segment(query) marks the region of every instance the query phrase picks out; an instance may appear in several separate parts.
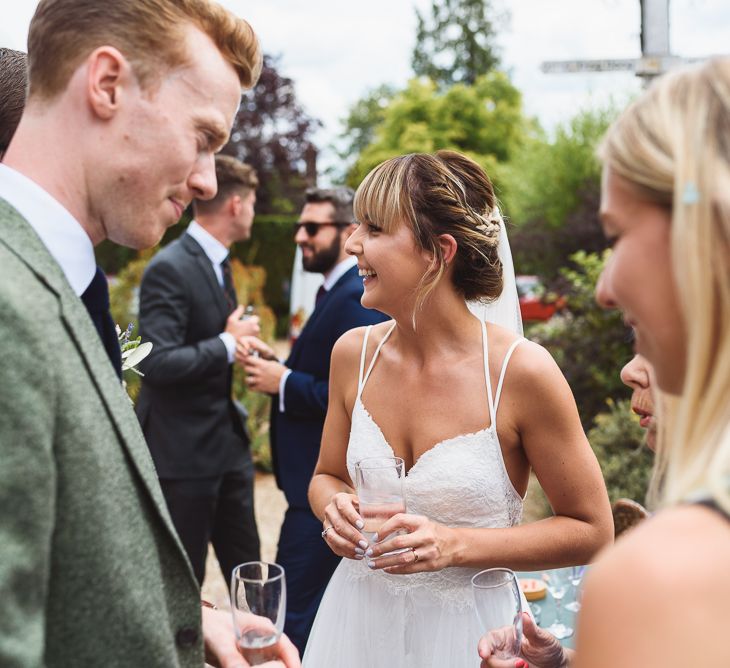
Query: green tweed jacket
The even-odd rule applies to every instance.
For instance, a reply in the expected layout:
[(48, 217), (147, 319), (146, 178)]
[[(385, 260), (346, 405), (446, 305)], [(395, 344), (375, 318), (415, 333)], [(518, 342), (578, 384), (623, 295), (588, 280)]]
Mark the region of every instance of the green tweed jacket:
[(148, 450), (131, 405), (111, 365), (90, 318), (59, 267), (26, 221), (0, 198), (0, 667), (9, 668), (46, 666), (68, 668), (93, 666), (142, 668), (203, 667), (199, 589), (166, 510)]

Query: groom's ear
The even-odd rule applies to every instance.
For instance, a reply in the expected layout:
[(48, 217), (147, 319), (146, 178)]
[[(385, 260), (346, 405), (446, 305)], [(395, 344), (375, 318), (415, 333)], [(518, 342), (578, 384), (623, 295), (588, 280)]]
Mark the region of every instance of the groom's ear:
[(450, 264), (455, 256), (458, 246), (457, 242), (453, 236), (449, 234), (441, 234), (439, 237), (439, 244), (444, 262), (446, 265)]

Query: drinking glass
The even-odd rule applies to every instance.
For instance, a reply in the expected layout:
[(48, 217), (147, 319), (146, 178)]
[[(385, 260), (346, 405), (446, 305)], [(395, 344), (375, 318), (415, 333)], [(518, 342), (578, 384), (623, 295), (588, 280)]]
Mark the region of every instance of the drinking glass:
[(280, 565), (258, 561), (242, 563), (233, 570), (231, 581), (231, 604), (234, 627), (238, 645), (247, 661), (252, 665), (257, 665), (276, 658), (271, 648), (279, 639), (283, 631), (286, 607), (286, 588), (284, 570)]
[(542, 577), (546, 584), (549, 592), (552, 596), (556, 603), (556, 614), (555, 621), (546, 629), (557, 638), (562, 640), (569, 637), (573, 634), (574, 629), (564, 624), (561, 619), (561, 602), (567, 592), (570, 585), (570, 570), (566, 568), (556, 569), (543, 573)]
[(509, 659), (518, 657), (522, 638), (522, 607), (519, 586), (514, 572), (505, 568), (491, 568), (478, 573), (471, 579), (477, 614), (481, 623), (483, 633), (498, 632), (494, 654), (495, 658)]
[(570, 611), (576, 613), (581, 609), (581, 604), (579, 600), (579, 589), (584, 573), (586, 567), (584, 566), (574, 566), (570, 568), (570, 581), (573, 587), (574, 593), (574, 599), (565, 605), (565, 609)]
[[(375, 534), (379, 533), (382, 525), (395, 514), (407, 512), (403, 484), (405, 473), (404, 460), (398, 457), (371, 457), (360, 460), (355, 464), (356, 480), (356, 490), (359, 501), (359, 511), (364, 523), (364, 527), (361, 531), (368, 541), (372, 545)], [(392, 535), (385, 537), (378, 535), (379, 540), (385, 540)]]

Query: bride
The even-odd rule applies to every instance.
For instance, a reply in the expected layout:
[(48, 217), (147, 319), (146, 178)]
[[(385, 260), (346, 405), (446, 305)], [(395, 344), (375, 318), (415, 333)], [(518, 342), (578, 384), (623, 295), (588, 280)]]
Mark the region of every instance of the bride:
[[(310, 504), (323, 523), (323, 538), (342, 559), (320, 605), (303, 661), (307, 668), (416, 668), (479, 665), (473, 650), (481, 634), (471, 597), (470, 577), (480, 569), (502, 565), (519, 571), (586, 563), (612, 536), (611, 513), (600, 470), (584, 435), (569, 387), (548, 352), (515, 333), (519, 326), (514, 278), (504, 227), (489, 178), (475, 162), (453, 151), (397, 157), (380, 165), (367, 176), (355, 196), (355, 216), (361, 223), (345, 245), (356, 258), (364, 281), (363, 305), (389, 314), (394, 320), (373, 327), (350, 330), (333, 349), (329, 404), (319, 459), (309, 491)], [(353, 485), (355, 462), (371, 456), (399, 456), (405, 461), (407, 513), (394, 515), (382, 525), (379, 536), (397, 535), (369, 545), (360, 530), (363, 526)], [(535, 472), (553, 508), (554, 517), (519, 526), (531, 468)], [(500, 322), (512, 321), (512, 330), (473, 316), (466, 303), (472, 301), (497, 302)], [(510, 294), (499, 300), (506, 283)]]

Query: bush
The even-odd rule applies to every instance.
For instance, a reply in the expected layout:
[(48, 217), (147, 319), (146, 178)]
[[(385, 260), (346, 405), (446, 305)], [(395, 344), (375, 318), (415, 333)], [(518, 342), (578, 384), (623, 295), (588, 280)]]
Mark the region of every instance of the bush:
[(580, 252), (570, 256), (577, 269), (562, 269), (566, 284), (567, 308), (547, 322), (531, 328), (529, 336), (549, 350), (566, 377), (575, 397), (583, 426), (587, 431), (592, 425), (594, 416), (603, 410), (607, 399), (619, 400), (626, 397), (628, 390), (620, 381), (619, 374), (621, 368), (632, 356), (631, 331), (624, 325), (620, 312), (603, 310), (595, 301), (595, 287), (607, 255), (589, 254)]
[(645, 431), (640, 427), (638, 417), (632, 412), (628, 399), (618, 402), (608, 401), (608, 412), (601, 413), (595, 417), (595, 425), (588, 434), (589, 441), (598, 459), (606, 484), (611, 502), (619, 498), (629, 498), (643, 503), (647, 492), (654, 456), (645, 444)]
[(290, 285), (296, 247), (293, 238), (293, 225), (298, 216), (266, 216), (256, 216), (251, 239), (233, 246), (232, 256), (239, 259), (244, 265), (262, 267), (265, 271), (267, 279), (263, 287), (262, 300), (273, 309), (276, 316), (276, 338), (285, 338), (288, 334)]
[[(233, 385), (233, 397), (241, 402), (247, 407), (249, 414), (248, 426), (251, 434), (251, 449), (255, 464), (262, 470), (271, 471), (271, 458), (268, 440), (270, 398), (267, 396), (248, 391), (245, 385), (243, 370), (236, 366), (234, 370)], [(145, 267), (159, 248), (141, 252), (141, 254), (118, 273), (110, 288), (111, 311), (115, 322), (123, 328), (132, 322), (138, 328), (138, 290)], [(268, 341), (273, 340), (277, 319), (272, 309), (266, 305), (264, 297), (264, 287), (266, 283), (266, 272), (262, 267), (246, 266), (234, 257), (231, 263), (232, 276), (239, 303), (253, 305), (261, 321), (261, 338)], [(141, 383), (140, 376), (132, 371), (127, 371), (124, 376), (131, 399), (136, 400)]]

